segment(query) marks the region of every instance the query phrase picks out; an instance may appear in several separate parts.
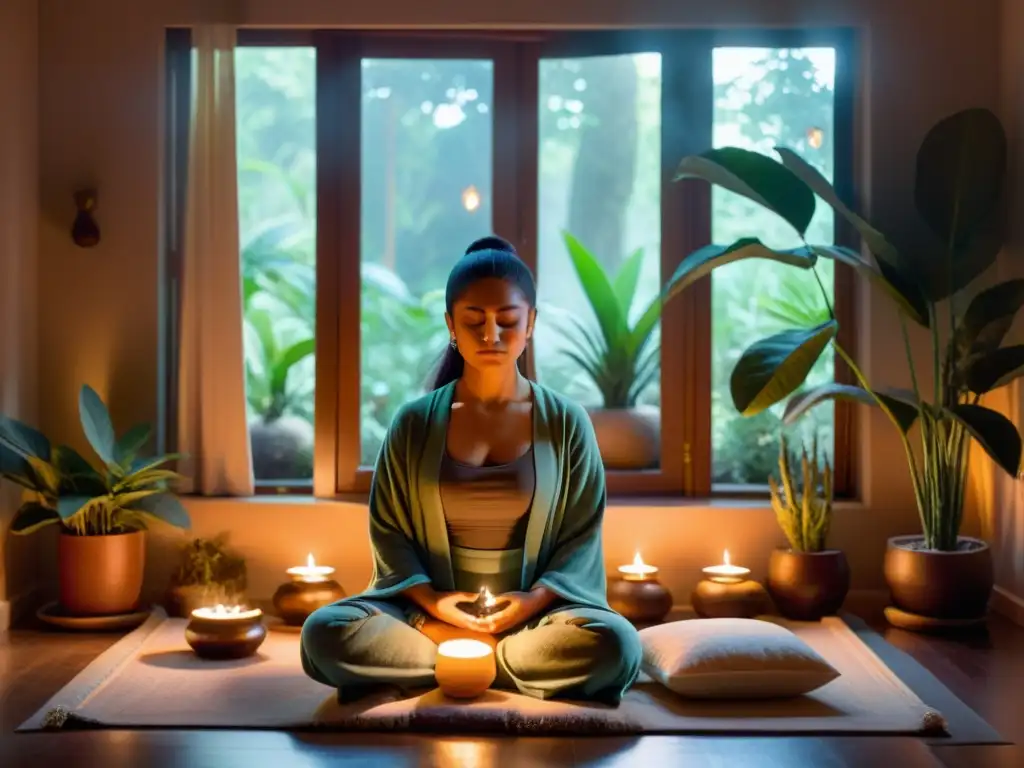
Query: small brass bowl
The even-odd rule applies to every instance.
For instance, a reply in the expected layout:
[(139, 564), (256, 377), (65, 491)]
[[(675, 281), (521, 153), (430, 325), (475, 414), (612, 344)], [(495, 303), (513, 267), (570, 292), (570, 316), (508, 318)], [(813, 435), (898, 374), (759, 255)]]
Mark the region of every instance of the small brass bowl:
[(200, 608), (193, 611), (185, 630), (185, 638), (196, 654), (202, 658), (223, 660), (243, 658), (253, 655), (266, 639), (267, 631), (262, 620), (262, 611), (255, 609), (236, 612), (225, 612), (210, 608)]

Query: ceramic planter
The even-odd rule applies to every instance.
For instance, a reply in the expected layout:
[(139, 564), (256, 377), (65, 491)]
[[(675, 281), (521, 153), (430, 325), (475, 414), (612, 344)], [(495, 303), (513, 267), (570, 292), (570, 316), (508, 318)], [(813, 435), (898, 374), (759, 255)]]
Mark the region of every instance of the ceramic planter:
[(129, 533), (95, 536), (77, 536), (62, 532), (59, 538), (58, 552), (59, 568), (59, 602), (68, 614), (79, 616), (119, 615), (128, 613), (138, 608), (142, 589), (145, 563), (145, 531), (135, 531)]
[(788, 619), (803, 621), (818, 621), (824, 616), (836, 614), (845, 601), (850, 585), (850, 570), (844, 554), (841, 550), (826, 550), (819, 552), (799, 552), (786, 549), (775, 549), (770, 558), (768, 572), (767, 589), (780, 613)]
[(919, 535), (893, 537), (889, 539), (884, 564), (884, 573), (894, 607), (916, 616), (942, 620), (972, 620), (986, 616), (994, 582), (992, 554), (989, 544), (973, 537), (958, 536), (958, 551), (945, 552), (920, 549), (924, 538)]
[(638, 406), (634, 408), (611, 409), (597, 408), (588, 409), (601, 455), (606, 468), (620, 470), (635, 470), (656, 468), (659, 464), (661, 443), (660, 434), (660, 410), (649, 406)]

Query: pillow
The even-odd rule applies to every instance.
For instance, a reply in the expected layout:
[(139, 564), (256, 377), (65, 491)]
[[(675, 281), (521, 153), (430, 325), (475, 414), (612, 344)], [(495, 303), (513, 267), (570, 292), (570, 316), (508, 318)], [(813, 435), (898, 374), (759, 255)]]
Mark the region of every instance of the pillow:
[(639, 632), (643, 648), (642, 670), (650, 677), (681, 696), (698, 699), (756, 699), (794, 697), (810, 692), (839, 677), (840, 673), (790, 630), (766, 621), (738, 618), (715, 618), (678, 621), (646, 628)]

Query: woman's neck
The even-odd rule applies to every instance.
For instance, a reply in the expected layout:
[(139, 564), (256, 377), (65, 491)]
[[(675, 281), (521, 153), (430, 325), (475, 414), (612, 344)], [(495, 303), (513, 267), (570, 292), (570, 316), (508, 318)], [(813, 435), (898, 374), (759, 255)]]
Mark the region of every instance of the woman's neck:
[(467, 366), (456, 386), (458, 399), (491, 402), (513, 401), (527, 399), (530, 392), (529, 380), (523, 377), (516, 366), (506, 370), (492, 369), (481, 371)]

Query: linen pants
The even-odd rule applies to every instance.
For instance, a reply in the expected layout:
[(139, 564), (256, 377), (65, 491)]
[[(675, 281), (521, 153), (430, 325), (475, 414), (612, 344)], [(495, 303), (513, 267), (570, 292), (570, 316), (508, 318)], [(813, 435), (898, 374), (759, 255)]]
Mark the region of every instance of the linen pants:
[[(495, 687), (513, 690), (537, 698), (565, 698), (617, 704), (639, 674), (642, 649), (636, 628), (618, 613), (576, 605), (563, 604), (500, 637), (495, 653), (497, 670)], [(378, 685), (393, 685), (405, 690), (435, 686), (434, 670), (437, 644), (410, 624), (411, 606), (404, 600), (371, 600), (354, 597), (318, 609), (304, 623), (301, 634), (301, 661), (307, 676), (338, 689), (341, 700), (354, 699)]]

